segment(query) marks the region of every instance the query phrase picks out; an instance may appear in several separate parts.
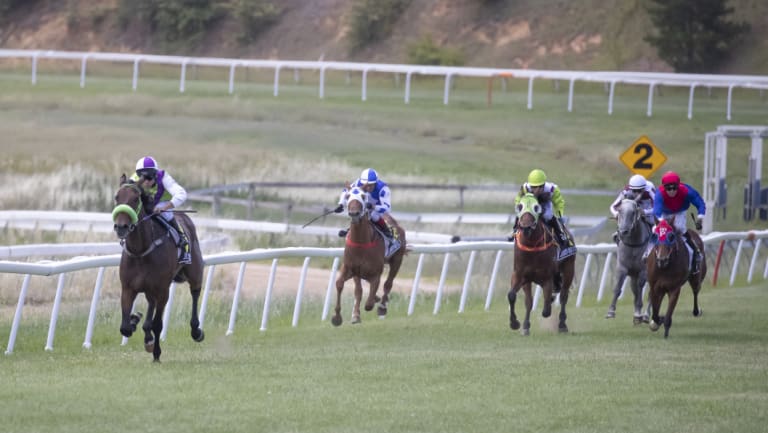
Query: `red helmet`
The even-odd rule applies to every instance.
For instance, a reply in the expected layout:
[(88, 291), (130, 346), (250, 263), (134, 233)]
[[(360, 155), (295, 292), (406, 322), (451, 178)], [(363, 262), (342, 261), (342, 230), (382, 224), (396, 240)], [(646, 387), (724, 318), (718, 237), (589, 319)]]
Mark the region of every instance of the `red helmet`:
[(672, 171), (669, 171), (663, 175), (661, 181), (663, 186), (664, 185), (670, 184), (674, 184), (676, 185), (680, 183), (680, 178), (678, 174)]

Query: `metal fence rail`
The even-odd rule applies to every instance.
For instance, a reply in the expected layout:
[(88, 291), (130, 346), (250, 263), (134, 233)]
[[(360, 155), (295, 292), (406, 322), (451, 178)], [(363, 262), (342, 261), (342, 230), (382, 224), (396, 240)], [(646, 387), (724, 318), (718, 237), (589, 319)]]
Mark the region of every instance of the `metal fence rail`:
[[(299, 284), (296, 292), (292, 326), (297, 326), (300, 316), (307, 270), (312, 258), (329, 258), (333, 260), (330, 271), (321, 320), (326, 320), (333, 294), (334, 282), (343, 248), (281, 248), (211, 254), (203, 256), (207, 272), (200, 311), (201, 328), (204, 323), (213, 275), (217, 266), (227, 264), (241, 264), (231, 309), (227, 335), (234, 333), (239, 294), (242, 287), (245, 267), (252, 261), (272, 261), (262, 314), (261, 330), (266, 331), (270, 313), (269, 308), (278, 262), (281, 258), (304, 258)], [(469, 253), (460, 295), (459, 314), (465, 310), (471, 280), (479, 274), (490, 277), (485, 294), (485, 310), (490, 308), (504, 253), (513, 250), (513, 244), (508, 242), (460, 242), (452, 244), (409, 244), (410, 257), (418, 256), (416, 268), (409, 300), (408, 315), (412, 315), (419, 292), (425, 257), (429, 255), (443, 255), (443, 265), (440, 272), (433, 313), (437, 315), (442, 305), (442, 298), (446, 291), (446, 278), (450, 268), (450, 257)], [(22, 262), (0, 261), (0, 273), (24, 274), (5, 354), (13, 353), (31, 276), (59, 276), (52, 309), (48, 336), (45, 349), (52, 350), (66, 274), (96, 268), (98, 273), (94, 288), (83, 347), (90, 348), (105, 268), (119, 266), (120, 254), (97, 257), (80, 257), (58, 262), (26, 263)], [(761, 254), (761, 244), (768, 236), (768, 230), (755, 232), (712, 233), (703, 237), (707, 250), (717, 249), (714, 265), (713, 278), (717, 277), (725, 244), (735, 244), (729, 284), (733, 285), (737, 274), (746, 272), (746, 283), (751, 283), (759, 266), (763, 265), (762, 278), (768, 278), (768, 258)], [(616, 245), (612, 244), (577, 245), (581, 263), (574, 286), (576, 293), (575, 305), (579, 308), (587, 291), (587, 285), (593, 283), (595, 275), (600, 277), (596, 294), (597, 302), (601, 300), (615, 260)], [(476, 256), (484, 251), (495, 255), (491, 270), (474, 270)], [(176, 284), (171, 284), (171, 293), (165, 319), (167, 324)], [(743, 266), (742, 258), (752, 250), (747, 267)], [(169, 326), (165, 326), (162, 338), (164, 338)], [(538, 289), (534, 305), (540, 296)], [(602, 260), (603, 264), (601, 271), (598, 264)]]
[(448, 105), (453, 81), (457, 77), (519, 79), (528, 80), (527, 109), (533, 109), (533, 84), (536, 79), (567, 81), (569, 85), (567, 108), (570, 113), (573, 109), (576, 82), (599, 83), (609, 87), (607, 112), (612, 115), (616, 84), (648, 87), (647, 116), (652, 117), (654, 90), (662, 86), (689, 88), (688, 119), (693, 116), (695, 90), (700, 87), (728, 89), (726, 119), (731, 120), (732, 112), (733, 88), (767, 90), (768, 86), (768, 76), (739, 75), (685, 74), (611, 71), (567, 71), (435, 66), (343, 62), (307, 61), (258, 60), (150, 55), (140, 54), (0, 49), (0, 58), (19, 59), (29, 59), (31, 66), (31, 84), (36, 84), (38, 80), (38, 63), (42, 60), (68, 60), (80, 63), (80, 87), (85, 87), (88, 62), (108, 62), (127, 63), (133, 66), (132, 89), (137, 90), (141, 64), (177, 65), (180, 69), (179, 92), (185, 92), (188, 66), (204, 66), (229, 69), (228, 91), (231, 95), (235, 89), (235, 73), (238, 68), (265, 69), (274, 71), (273, 95), (278, 97), (280, 90), (280, 74), (283, 69), (298, 71), (319, 71), (318, 98), (325, 98), (326, 72), (333, 71), (362, 74), (361, 101), (367, 101), (368, 75), (372, 72), (405, 75), (404, 103), (410, 103), (413, 77), (419, 75), (444, 77), (443, 104)]

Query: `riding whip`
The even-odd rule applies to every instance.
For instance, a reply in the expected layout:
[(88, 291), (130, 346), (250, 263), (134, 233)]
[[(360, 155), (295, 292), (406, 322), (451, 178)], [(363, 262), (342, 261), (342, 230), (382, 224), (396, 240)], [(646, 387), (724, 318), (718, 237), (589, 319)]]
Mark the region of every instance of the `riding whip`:
[(317, 220), (326, 216), (332, 213), (336, 210), (332, 209), (331, 209), (316, 217), (311, 220), (303, 225), (302, 228), (304, 228)]

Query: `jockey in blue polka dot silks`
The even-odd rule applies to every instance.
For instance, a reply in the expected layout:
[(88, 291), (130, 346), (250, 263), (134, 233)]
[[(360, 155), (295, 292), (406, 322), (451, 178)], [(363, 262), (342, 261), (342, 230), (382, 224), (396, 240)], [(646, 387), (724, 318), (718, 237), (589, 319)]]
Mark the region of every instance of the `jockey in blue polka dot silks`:
[[(343, 212), (346, 201), (346, 196), (350, 189), (357, 187), (361, 189), (367, 193), (368, 203), (370, 210), (369, 214), (371, 219), (391, 242), (390, 251), (394, 251), (398, 249), (400, 245), (395, 228), (389, 224), (387, 220), (384, 216), (391, 212), (391, 192), (388, 184), (381, 179), (376, 171), (372, 168), (366, 168), (361, 173), (360, 177), (356, 180), (352, 182), (348, 188), (344, 188), (340, 196), (338, 205), (333, 212), (339, 213)], [(346, 231), (342, 231), (339, 235), (346, 235)]]
[(135, 173), (130, 177), (150, 198), (149, 206), (153, 209), (153, 213), (162, 217), (172, 228), (178, 232), (180, 238), (179, 245), (183, 252), (179, 264), (191, 264), (191, 258), (188, 238), (186, 234), (177, 222), (171, 209), (180, 207), (186, 200), (187, 192), (167, 171), (160, 169), (159, 164), (152, 156), (144, 156), (137, 161)]

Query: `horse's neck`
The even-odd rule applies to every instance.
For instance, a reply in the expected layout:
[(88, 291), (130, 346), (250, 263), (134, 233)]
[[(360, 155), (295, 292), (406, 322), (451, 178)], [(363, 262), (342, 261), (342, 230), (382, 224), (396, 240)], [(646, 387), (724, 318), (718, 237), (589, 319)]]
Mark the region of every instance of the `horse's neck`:
[(624, 239), (622, 239), (622, 242), (630, 244), (643, 244), (647, 243), (650, 238), (650, 227), (643, 221), (642, 217), (640, 217), (635, 219), (627, 237)]
[(372, 241), (374, 237), (374, 232), (373, 223), (366, 218), (358, 223), (351, 223), (349, 233), (348, 235), (350, 240), (357, 243), (366, 243)]
[(146, 250), (154, 241), (159, 231), (159, 223), (153, 220), (155, 218), (147, 218), (145, 221), (146, 215), (142, 212), (139, 216), (139, 223), (136, 224), (135, 228), (126, 238), (126, 244), (129, 249), (134, 252), (138, 252)]

